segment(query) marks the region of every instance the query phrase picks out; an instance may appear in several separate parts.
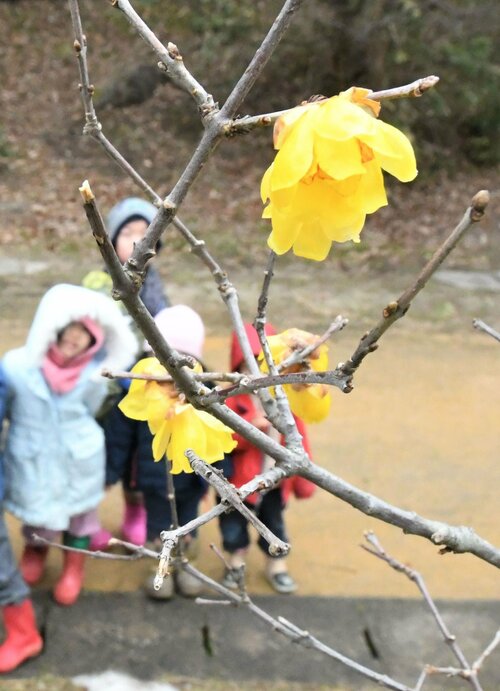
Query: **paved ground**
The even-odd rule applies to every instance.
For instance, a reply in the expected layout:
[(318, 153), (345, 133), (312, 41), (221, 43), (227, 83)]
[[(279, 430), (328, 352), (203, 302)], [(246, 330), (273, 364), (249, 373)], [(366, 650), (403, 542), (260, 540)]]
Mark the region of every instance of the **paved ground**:
[[(375, 683), (365, 683), (362, 677), (321, 654), (303, 649), (274, 632), (247, 610), (239, 611), (230, 607), (199, 606), (180, 598), (161, 604), (148, 601), (138, 594), (109, 594), (88, 593), (72, 608), (64, 609), (53, 604), (46, 593), (37, 593), (36, 600), (39, 618), (43, 623), (47, 647), (41, 657), (28, 663), (12, 676), (29, 677), (44, 673), (55, 673), (68, 676), (111, 669), (121, 670), (140, 678), (157, 678), (164, 674), (233, 680), (260, 679), (264, 690), (266, 680), (281, 679), (298, 682), (317, 682), (354, 690), (379, 688)], [(328, 645), (381, 674), (388, 674), (407, 684), (415, 683), (424, 664), (454, 665), (454, 657), (442, 640), (429, 613), (420, 602), (388, 599), (367, 599), (270, 596), (256, 598), (256, 603), (273, 615), (281, 615), (307, 630)], [(441, 610), (452, 632), (457, 634), (467, 659), (473, 660), (493, 637), (500, 617), (500, 602), (441, 603)], [(485, 690), (500, 689), (500, 667), (493, 656), (484, 666), (482, 679)], [(440, 690), (464, 688), (464, 684), (441, 681), (425, 688)]]

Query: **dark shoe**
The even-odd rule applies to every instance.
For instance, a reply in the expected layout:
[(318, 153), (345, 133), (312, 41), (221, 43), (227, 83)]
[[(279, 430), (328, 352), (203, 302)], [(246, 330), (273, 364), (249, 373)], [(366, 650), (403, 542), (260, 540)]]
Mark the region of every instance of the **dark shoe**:
[(179, 594), (185, 597), (192, 598), (198, 597), (203, 592), (203, 585), (201, 581), (191, 574), (179, 567), (178, 567), (175, 573), (174, 577), (176, 589)]
[(155, 571), (148, 576), (144, 584), (144, 590), (147, 596), (152, 599), (166, 601), (172, 599), (174, 592), (174, 581), (172, 576), (170, 575), (164, 577), (162, 584), (159, 589), (154, 589), (154, 583), (156, 575), (156, 568)]
[(237, 577), (237, 569), (226, 569), (221, 584), (225, 587), (231, 590), (239, 590), (239, 583)]
[(266, 573), (266, 577), (268, 581), (274, 590), (279, 593), (283, 594), (287, 594), (292, 593), (296, 591), (298, 586), (288, 572), (280, 572), (282, 573), (270, 574)]

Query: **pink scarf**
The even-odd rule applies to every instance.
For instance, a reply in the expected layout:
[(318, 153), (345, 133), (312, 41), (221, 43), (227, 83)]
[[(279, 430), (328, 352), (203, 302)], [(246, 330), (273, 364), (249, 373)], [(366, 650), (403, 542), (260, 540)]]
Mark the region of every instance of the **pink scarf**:
[(68, 359), (62, 354), (57, 343), (52, 344), (49, 348), (44, 358), (41, 368), (44, 377), (50, 389), (57, 394), (65, 394), (72, 390), (76, 385), (83, 369), (87, 365), (102, 346), (104, 342), (104, 333), (100, 325), (86, 317), (79, 320), (91, 334), (95, 338), (95, 343), (82, 353), (72, 358)]

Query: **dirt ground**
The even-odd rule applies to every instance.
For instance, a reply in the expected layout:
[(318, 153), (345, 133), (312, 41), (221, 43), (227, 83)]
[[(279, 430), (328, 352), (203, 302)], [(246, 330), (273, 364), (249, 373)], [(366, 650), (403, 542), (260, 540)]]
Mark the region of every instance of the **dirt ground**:
[[(471, 329), (471, 317), (480, 315), (494, 325), (498, 296), (484, 291), (459, 291), (433, 280), (426, 294), (417, 298), (409, 315), (384, 336), (379, 350), (368, 358), (356, 376), (354, 391), (347, 396), (334, 389), (331, 416), (321, 424), (309, 428), (315, 460), (349, 482), (384, 499), (429, 518), (473, 526), (480, 535), (496, 545), (500, 542), (498, 527), (498, 412), (500, 408), (499, 346), (494, 340)], [(500, 594), (497, 570), (470, 556), (440, 556), (430, 543), (373, 520), (320, 490), (311, 500), (290, 502), (287, 517), (292, 546), (290, 568), (299, 583), (301, 594), (332, 596), (417, 597), (416, 587), (359, 548), (364, 530), (375, 530), (390, 553), (422, 571), (434, 596), (445, 598), (494, 598)], [(279, 271), (272, 292), (276, 299), (270, 316), (281, 328), (293, 323), (320, 331), (344, 304), (351, 323), (330, 345), (332, 363), (348, 358), (363, 331), (378, 318), (379, 310), (390, 297), (387, 277), (374, 271), (355, 283), (349, 274), (332, 277), (330, 291), (325, 274), (318, 282), (321, 301), (312, 300), (305, 276), (292, 287)], [(46, 269), (22, 281), (3, 276), (1, 351), (23, 342), (31, 313), (43, 288), (54, 281), (54, 270), (63, 280), (77, 279), (83, 267), (39, 253), (36, 260), (46, 262)], [(199, 305), (208, 327), (206, 359), (214, 369), (226, 367), (228, 327), (215, 290), (201, 277), (193, 290), (173, 280), (168, 287), (173, 299)], [(128, 563), (97, 561), (89, 562), (86, 586), (90, 589), (137, 590), (152, 563)], [(216, 523), (202, 529), (200, 563), (209, 575), (218, 577), (223, 569), (208, 544), (220, 542)], [(101, 505), (102, 520), (117, 535), (123, 506), (119, 490), (115, 488)], [(262, 556), (254, 546), (248, 560), (248, 586), (253, 593), (270, 593), (262, 574)], [(254, 303), (260, 275), (242, 272), (241, 301), (246, 312)], [(60, 554), (53, 552), (43, 588), (56, 579)], [(397, 293), (410, 279), (405, 272), (392, 272), (390, 281)], [(17, 551), (21, 548), (16, 524), (10, 521)], [(2, 255), (3, 267), (8, 266), (7, 255)], [(209, 497), (202, 508), (210, 506)]]

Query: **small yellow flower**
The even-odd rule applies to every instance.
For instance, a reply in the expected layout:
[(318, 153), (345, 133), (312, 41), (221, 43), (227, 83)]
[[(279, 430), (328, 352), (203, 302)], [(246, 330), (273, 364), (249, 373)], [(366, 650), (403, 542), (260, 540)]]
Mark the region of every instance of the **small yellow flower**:
[[(136, 420), (147, 421), (151, 432), (154, 436), (152, 447), (154, 460), (159, 461), (166, 455), (172, 464), (172, 473), (193, 472), (188, 460), (184, 454), (187, 449), (191, 449), (207, 463), (212, 463), (221, 459), (236, 446), (232, 430), (206, 412), (195, 409), (191, 404), (187, 403), (183, 394), (179, 394), (173, 383), (163, 383), (145, 380), (133, 379), (129, 391), (118, 406), (126, 416)], [(168, 373), (155, 357), (141, 359), (132, 369), (132, 373), (156, 376), (163, 376)], [(201, 366), (197, 365), (195, 371), (201, 371)]]
[(413, 180), (417, 174), (414, 152), (408, 138), (396, 128), (377, 119), (381, 104), (369, 99), (369, 90), (353, 87), (347, 91), (328, 99), (303, 105), (289, 111), (276, 121), (274, 133), (274, 145), (278, 152), (274, 161), (264, 174), (261, 185), (261, 197), (264, 204), (269, 200), (262, 217), (272, 219), (272, 230), (267, 243), (278, 254), (283, 254), (292, 248), (296, 255), (320, 261), (325, 259), (333, 242), (358, 241), (367, 215), (387, 204), (382, 169), (404, 182)]
[[(283, 388), (288, 398), (292, 412), (306, 423), (314, 423), (319, 422), (326, 418), (330, 410), (331, 398), (329, 387), (323, 384), (286, 384)], [(319, 337), (304, 331), (295, 328), (291, 328), (279, 334), (267, 337), (272, 356), (275, 364), (279, 364), (288, 358), (291, 354), (317, 342)], [(283, 369), (282, 374), (307, 371), (324, 371), (328, 369), (328, 348), (327, 344), (322, 344), (302, 362)], [(262, 353), (258, 356), (261, 361), (261, 371), (268, 372), (267, 366)]]

